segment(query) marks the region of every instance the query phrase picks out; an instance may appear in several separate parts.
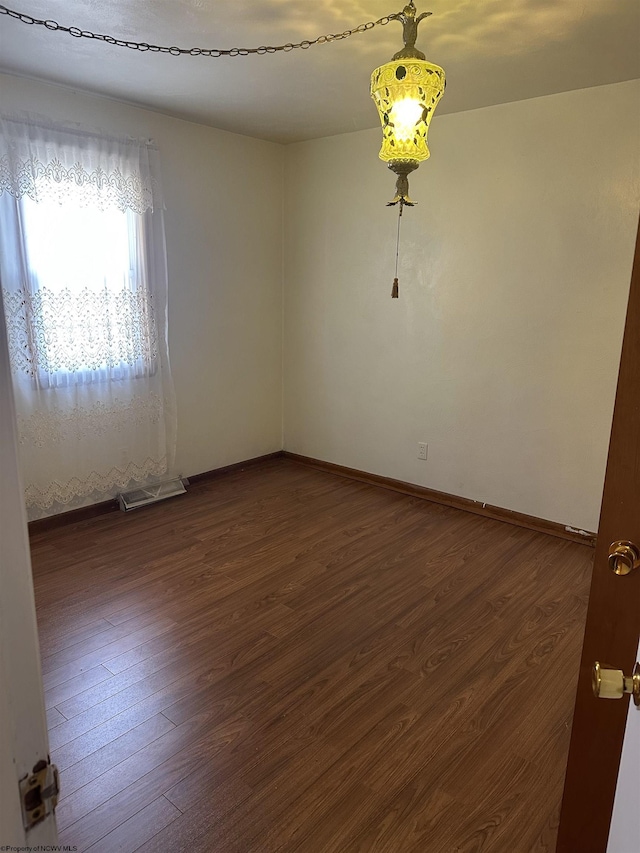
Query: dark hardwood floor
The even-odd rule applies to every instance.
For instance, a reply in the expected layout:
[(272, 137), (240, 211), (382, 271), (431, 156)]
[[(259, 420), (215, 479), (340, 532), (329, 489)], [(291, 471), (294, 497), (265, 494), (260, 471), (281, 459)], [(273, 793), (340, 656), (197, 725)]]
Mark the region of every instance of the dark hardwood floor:
[(593, 552), (591, 548), (276, 459), (190, 487), (188, 495), (127, 514), (115, 513), (32, 535), (32, 553), (52, 758), (61, 770), (62, 795), (57, 812), (61, 843), (92, 851), (259, 853), (296, 850), (302, 853), (530, 853), (554, 849)]

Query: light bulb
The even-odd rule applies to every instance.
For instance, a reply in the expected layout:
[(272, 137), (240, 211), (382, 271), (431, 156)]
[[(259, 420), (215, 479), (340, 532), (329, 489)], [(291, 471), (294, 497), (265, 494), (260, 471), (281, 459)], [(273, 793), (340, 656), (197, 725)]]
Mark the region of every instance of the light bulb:
[(394, 136), (400, 141), (407, 141), (411, 139), (415, 132), (415, 127), (422, 117), (424, 106), (417, 100), (413, 98), (405, 98), (395, 102), (390, 112), (390, 119), (393, 126)]

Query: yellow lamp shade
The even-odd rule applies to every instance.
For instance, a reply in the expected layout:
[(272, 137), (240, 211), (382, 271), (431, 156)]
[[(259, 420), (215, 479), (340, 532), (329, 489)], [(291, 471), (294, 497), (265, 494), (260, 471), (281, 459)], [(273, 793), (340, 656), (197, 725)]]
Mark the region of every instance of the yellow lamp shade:
[(431, 156), (427, 144), (428, 129), (433, 114), (445, 88), (445, 74), (442, 68), (424, 60), (413, 58), (405, 58), (384, 64), (373, 71), (371, 81), (371, 94), (380, 115), (383, 133), (383, 141), (379, 156), (384, 162), (412, 161), (417, 165)]

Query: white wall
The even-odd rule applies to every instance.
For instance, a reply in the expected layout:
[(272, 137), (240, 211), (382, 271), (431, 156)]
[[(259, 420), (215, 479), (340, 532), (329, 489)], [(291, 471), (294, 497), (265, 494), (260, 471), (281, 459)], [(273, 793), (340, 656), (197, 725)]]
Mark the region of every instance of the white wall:
[(166, 203), (166, 230), (169, 276), (169, 349), (178, 405), (178, 440), (176, 470), (183, 475), (195, 474), (282, 448), (281, 375), (282, 353), (282, 147), (180, 120), (85, 93), (30, 80), (0, 75), (1, 109), (6, 112), (25, 110), (60, 121), (71, 121), (112, 134), (154, 138), (160, 150)]
[[(285, 164), (285, 450), (422, 485), (589, 530), (596, 531), (639, 207), (640, 80), (434, 118), (430, 133), (431, 159), (410, 177), (411, 194), (420, 206), (404, 211), (402, 227), (399, 300), (390, 300), (394, 268), (397, 210), (384, 207), (394, 190), (394, 177), (377, 158), (381, 133), (371, 130), (289, 146)], [(428, 442), (428, 462), (417, 460), (417, 442)]]

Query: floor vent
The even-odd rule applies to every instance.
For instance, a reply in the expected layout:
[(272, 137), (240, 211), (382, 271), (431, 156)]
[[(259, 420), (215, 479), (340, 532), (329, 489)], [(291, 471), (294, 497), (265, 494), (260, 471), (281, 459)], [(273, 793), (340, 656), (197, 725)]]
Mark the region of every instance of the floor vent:
[(119, 503), (121, 511), (128, 511), (160, 501), (180, 494), (187, 493), (182, 479), (177, 478), (130, 491), (119, 495)]

